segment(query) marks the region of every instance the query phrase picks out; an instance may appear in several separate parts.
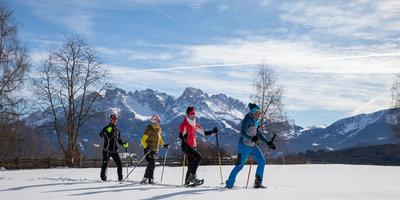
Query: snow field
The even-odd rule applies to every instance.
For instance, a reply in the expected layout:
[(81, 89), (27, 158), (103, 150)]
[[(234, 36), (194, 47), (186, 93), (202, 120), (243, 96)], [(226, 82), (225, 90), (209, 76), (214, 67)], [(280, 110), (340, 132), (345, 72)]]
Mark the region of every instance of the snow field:
[[(348, 165), (266, 165), (263, 184), (269, 188), (265, 189), (252, 189), (257, 165), (253, 165), (249, 183), (249, 189), (245, 189), (249, 167), (248, 165), (238, 174), (234, 189), (228, 190), (221, 183), (219, 166), (199, 166), (198, 177), (206, 179), (204, 185), (194, 188), (181, 188), (182, 174), (182, 167), (165, 167), (163, 182), (160, 182), (162, 166), (157, 166), (155, 172), (156, 185), (140, 185), (139, 183), (143, 176), (145, 167), (138, 167), (131, 174), (127, 182), (121, 183), (117, 182), (116, 168), (108, 168), (108, 181), (102, 182), (99, 177), (100, 168), (78, 169), (63, 168), (26, 170), (12, 170), (0, 171), (0, 195), (1, 199), (25, 200), (48, 199), (62, 200), (67, 199), (91, 199), (96, 200), (125, 199), (188, 199), (193, 200), (197, 199), (206, 200), (216, 199), (220, 200), (249, 199), (253, 198), (260, 199), (286, 200), (301, 199), (309, 200), (334, 199), (352, 199), (356, 200), (383, 199), (400, 199), (400, 167), (382, 166)], [(222, 166), (223, 178), (225, 182), (233, 166)], [(126, 175), (126, 167), (123, 167), (123, 174)]]

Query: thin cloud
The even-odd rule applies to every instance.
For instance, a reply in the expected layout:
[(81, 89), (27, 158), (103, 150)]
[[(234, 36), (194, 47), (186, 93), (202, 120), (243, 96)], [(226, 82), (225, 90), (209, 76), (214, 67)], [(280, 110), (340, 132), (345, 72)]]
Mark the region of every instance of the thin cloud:
[(207, 68), (213, 68), (220, 67), (218, 68), (227, 67), (235, 67), (242, 66), (255, 65), (258, 63), (229, 63), (227, 64), (209, 64), (205, 65), (189, 66), (170, 67), (164, 68), (159, 68), (139, 69), (133, 69), (126, 67), (124, 67), (121, 71), (120, 69), (120, 73), (124, 73), (128, 72), (131, 73), (150, 72), (158, 72), (167, 71), (186, 70), (192, 69)]
[(218, 12), (221, 12), (219, 13), (227, 11), (229, 8), (229, 6), (225, 5), (220, 5), (218, 8)]
[[(378, 46), (372, 49), (368, 46), (361, 46), (358, 48), (337, 47), (321, 46), (320, 44), (307, 41), (273, 40), (265, 38), (256, 38), (258, 39), (238, 40), (227, 41), (221, 44), (209, 45), (186, 46), (185, 51), (190, 55), (186, 58), (182, 58), (182, 62), (189, 63), (231, 63), (259, 63), (264, 60), (271, 65), (283, 67), (293, 72), (301, 72), (338, 73), (396, 73), (400, 64), (400, 56), (396, 46), (384, 49)], [(382, 51), (379, 53), (371, 53), (378, 48)]]
[(345, 36), (355, 38), (370, 40), (384, 40), (387, 38), (397, 34), (400, 23), (400, 3), (397, 1), (389, 0), (381, 1), (310, 1), (301, 1), (294, 3), (286, 3), (282, 5), (282, 9), (287, 12), (281, 14), (281, 19), (297, 25), (301, 25), (307, 29), (311, 29), (316, 34), (325, 34), (340, 36)]
[(50, 22), (54, 24), (60, 25), (67, 28), (67, 29), (76, 33), (88, 35), (92, 35), (92, 30), (91, 30), (94, 25), (94, 20), (96, 16), (89, 8), (87, 4), (75, 1), (53, 1), (43, 0), (33, 1), (23, 0), (25, 6), (27, 6), (37, 17), (42, 19), (42, 20)]
[(172, 58), (173, 56), (171, 54), (167, 53), (156, 54), (148, 53), (133, 53), (133, 55), (129, 56), (129, 59), (132, 60), (148, 60), (153, 59), (164, 60), (168, 60)]

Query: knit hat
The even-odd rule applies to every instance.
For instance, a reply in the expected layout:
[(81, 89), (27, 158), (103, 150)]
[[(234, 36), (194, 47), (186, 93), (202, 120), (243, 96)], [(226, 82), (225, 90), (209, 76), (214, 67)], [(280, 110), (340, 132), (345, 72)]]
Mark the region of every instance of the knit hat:
[(253, 103), (249, 103), (248, 106), (250, 109), (250, 113), (253, 114), (261, 109), (259, 106)]
[(160, 124), (161, 122), (161, 121), (158, 115), (156, 114), (154, 114), (151, 119), (151, 123), (155, 124), (159, 122)]
[(117, 120), (118, 118), (119, 117), (115, 114), (111, 114), (113, 115), (110, 115), (110, 121), (113, 120)]

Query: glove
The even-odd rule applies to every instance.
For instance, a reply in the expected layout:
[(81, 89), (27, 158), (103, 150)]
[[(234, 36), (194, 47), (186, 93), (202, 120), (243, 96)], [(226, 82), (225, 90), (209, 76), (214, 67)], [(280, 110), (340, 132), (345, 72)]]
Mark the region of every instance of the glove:
[(112, 129), (112, 127), (110, 126), (109, 127), (108, 126), (106, 130), (108, 130), (106, 131), (110, 133)]
[(128, 142), (125, 141), (123, 144), (123, 145), (126, 149), (128, 146)]
[(104, 135), (103, 131), (102, 133), (101, 131), (99, 134), (100, 137), (103, 137)]
[(146, 147), (147, 152), (150, 152), (151, 154), (152, 150), (150, 146), (149, 146)]
[(218, 133), (218, 129), (219, 128), (215, 127), (214, 128), (212, 131), (212, 133)]
[(157, 152), (151, 151), (150, 153), (150, 157), (156, 160), (157, 158), (158, 160), (158, 157), (156, 153)]
[(274, 143), (270, 141), (270, 142), (267, 143), (267, 144), (271, 149), (275, 150), (276, 148), (277, 147), (273, 144)]
[(256, 135), (252, 137), (252, 142), (254, 143), (258, 141), (258, 135)]
[(164, 148), (168, 149), (170, 145), (168, 144), (164, 144)]
[(187, 138), (188, 138), (188, 134), (183, 135), (183, 133), (179, 133), (179, 137), (181, 140), (186, 142)]

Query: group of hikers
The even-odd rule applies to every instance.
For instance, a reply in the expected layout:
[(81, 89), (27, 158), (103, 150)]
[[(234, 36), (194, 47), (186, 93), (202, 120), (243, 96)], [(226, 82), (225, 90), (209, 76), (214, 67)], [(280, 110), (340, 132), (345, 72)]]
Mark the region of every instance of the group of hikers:
[[(265, 138), (260, 127), (260, 122), (258, 119), (262, 113), (259, 106), (249, 102), (249, 113), (246, 114), (241, 124), (240, 138), (238, 146), (238, 154), (236, 164), (230, 174), (225, 187), (229, 189), (233, 188), (237, 174), (241, 171), (247, 158), (252, 154), (254, 159), (258, 164), (254, 184), (254, 188), (266, 188), (262, 185), (264, 168), (266, 162), (262, 153), (257, 145), (257, 141), (260, 140), (265, 143), (271, 148), (275, 150), (275, 146), (272, 141)], [(185, 180), (185, 186), (194, 185), (194, 186), (202, 184), (204, 180), (197, 178), (196, 172), (202, 158), (202, 155), (196, 149), (196, 132), (207, 136), (218, 133), (218, 128), (214, 127), (212, 130), (206, 131), (196, 122), (196, 112), (194, 106), (189, 106), (186, 110), (186, 115), (179, 128), (179, 138), (182, 140), (181, 145), (182, 150), (188, 158), (188, 168)], [(161, 121), (158, 115), (154, 114), (151, 119), (151, 124), (146, 127), (141, 142), (143, 146), (146, 160), (148, 163), (141, 184), (155, 184), (154, 177), (155, 162), (160, 145), (167, 149), (171, 146), (165, 143), (162, 139)], [(119, 156), (117, 143), (127, 148), (129, 143), (120, 139), (120, 132), (117, 126), (118, 116), (114, 114), (110, 116), (110, 124), (103, 128), (99, 135), (104, 138), (103, 153), (103, 161), (100, 176), (103, 181), (107, 181), (106, 171), (109, 158), (112, 157), (117, 166), (118, 182), (123, 180), (121, 160)]]

